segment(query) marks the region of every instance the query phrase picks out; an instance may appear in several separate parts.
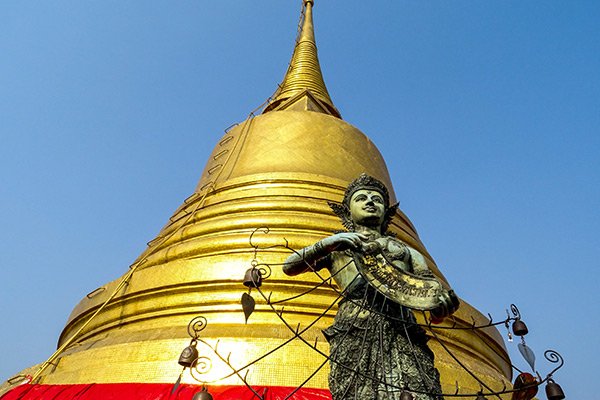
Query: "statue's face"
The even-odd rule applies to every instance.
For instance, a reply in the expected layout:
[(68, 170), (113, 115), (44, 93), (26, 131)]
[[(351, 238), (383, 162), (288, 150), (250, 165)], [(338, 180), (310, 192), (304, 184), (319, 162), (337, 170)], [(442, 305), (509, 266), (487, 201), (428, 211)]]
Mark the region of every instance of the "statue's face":
[(384, 197), (377, 191), (365, 189), (362, 189), (355, 192), (352, 196), (350, 202), (350, 210), (352, 219), (356, 224), (373, 227), (378, 227), (382, 224), (385, 212)]

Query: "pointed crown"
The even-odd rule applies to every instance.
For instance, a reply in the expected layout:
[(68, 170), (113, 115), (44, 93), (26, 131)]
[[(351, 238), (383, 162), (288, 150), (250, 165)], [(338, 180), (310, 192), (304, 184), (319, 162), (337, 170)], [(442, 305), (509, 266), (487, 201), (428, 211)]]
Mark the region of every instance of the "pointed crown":
[(388, 231), (389, 225), (398, 208), (398, 202), (390, 207), (389, 200), (389, 192), (384, 183), (366, 173), (362, 173), (359, 177), (352, 181), (348, 186), (345, 192), (343, 200), (341, 204), (332, 202), (327, 203), (333, 211), (340, 219), (344, 227), (349, 231), (354, 231), (356, 228), (351, 216), (350, 207), (350, 202), (353, 194), (360, 190), (369, 190), (376, 191), (382, 195), (384, 199), (385, 213), (381, 229), (381, 233), (385, 235), (391, 235)]
[(375, 178), (363, 172), (361, 175), (349, 184), (345, 192), (343, 202), (346, 206), (350, 206), (350, 201), (354, 193), (360, 190), (371, 190), (379, 192), (384, 198), (384, 203), (386, 210), (389, 206), (389, 192), (386, 186), (382, 182)]

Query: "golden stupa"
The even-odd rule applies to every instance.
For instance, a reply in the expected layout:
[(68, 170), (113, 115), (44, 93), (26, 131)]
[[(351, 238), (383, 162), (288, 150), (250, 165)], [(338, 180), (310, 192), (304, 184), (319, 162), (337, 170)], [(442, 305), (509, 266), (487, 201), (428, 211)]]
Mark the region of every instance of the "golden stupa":
[[(306, 0), (303, 19), (291, 61), (283, 81), (262, 114), (250, 117), (227, 132), (215, 146), (194, 192), (174, 213), (162, 230), (124, 276), (93, 291), (75, 307), (60, 337), (58, 352), (46, 362), (21, 372), (31, 376), (29, 385), (134, 384), (173, 384), (182, 371), (177, 358), (190, 341), (187, 330), (188, 321), (201, 314), (208, 324), (200, 335), (204, 341), (215, 346), (227, 363), (206, 346), (198, 345), (198, 351), (212, 360), (211, 370), (200, 378), (210, 382), (208, 388), (243, 385), (240, 376), (231, 372), (229, 365), (240, 368), (268, 353), (284, 341), (290, 342), (240, 372), (249, 384), (264, 387), (297, 387), (318, 370), (306, 384), (307, 388), (326, 389), (328, 368), (323, 357), (293, 335), (267, 303), (253, 291), (258, 303), (247, 324), (240, 303), (240, 296), (248, 291), (241, 281), (253, 260), (271, 265), (271, 274), (261, 288), (275, 299), (301, 294), (320, 281), (309, 273), (291, 278), (284, 275), (278, 265), (290, 254), (285, 248), (275, 246), (286, 240), (291, 248), (300, 249), (343, 227), (326, 202), (339, 202), (348, 183), (365, 171), (393, 188), (385, 163), (378, 150), (366, 135), (342, 119), (325, 86), (317, 56), (312, 16), (313, 0)], [(482, 330), (437, 330), (442, 346), (435, 340), (430, 341), (445, 393), (455, 393), (458, 384), (461, 393), (478, 393), (481, 385), (458, 364), (453, 355), (495, 391), (511, 385), (511, 367), (502, 339), (495, 327)], [(329, 347), (319, 331), (333, 322), (334, 309), (310, 326), (332, 301), (334, 292), (322, 287), (285, 305), (284, 317), (292, 326), (311, 327), (302, 334), (326, 354)], [(389, 229), (426, 256), (431, 268), (442, 281), (446, 280), (421, 242), (410, 220), (398, 210)], [(487, 319), (463, 300), (454, 322), (458, 328), (487, 323)], [(199, 384), (186, 369), (182, 377), (183, 384)], [(257, 231), (252, 240), (260, 246), (257, 252), (250, 244), (250, 236), (258, 228), (269, 228)], [(13, 383), (2, 386), (2, 393), (19, 386)]]

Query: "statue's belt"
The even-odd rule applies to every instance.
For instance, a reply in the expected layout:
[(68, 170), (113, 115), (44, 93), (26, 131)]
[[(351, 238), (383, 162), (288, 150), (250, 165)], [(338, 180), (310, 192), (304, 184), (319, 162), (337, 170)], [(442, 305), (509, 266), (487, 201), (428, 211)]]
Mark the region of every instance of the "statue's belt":
[(374, 254), (367, 254), (359, 252), (353, 252), (353, 258), (359, 272), (366, 281), (380, 293), (389, 299), (397, 303), (412, 309), (421, 310), (432, 310), (436, 308), (440, 305), (440, 296), (443, 291), (441, 284), (436, 278), (430, 277), (422, 277), (402, 270), (396, 267), (383, 256)]

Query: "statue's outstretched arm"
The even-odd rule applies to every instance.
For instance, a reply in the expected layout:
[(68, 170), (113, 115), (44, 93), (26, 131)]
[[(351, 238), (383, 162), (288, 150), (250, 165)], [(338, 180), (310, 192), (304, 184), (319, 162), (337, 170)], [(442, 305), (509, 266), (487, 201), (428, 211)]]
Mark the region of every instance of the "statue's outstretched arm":
[(358, 249), (367, 238), (367, 237), (361, 234), (352, 232), (343, 232), (328, 237), (289, 256), (282, 267), (285, 274), (292, 276), (312, 270), (315, 271), (323, 268), (329, 266), (331, 262), (330, 255), (333, 251), (343, 251), (347, 249)]
[(283, 266), (283, 272), (288, 275), (294, 276), (307, 271), (312, 270), (316, 271), (322, 268), (326, 258), (328, 258), (328, 253), (320, 246), (321, 242), (318, 242), (310, 246), (304, 248), (299, 251), (294, 253), (287, 258)]

